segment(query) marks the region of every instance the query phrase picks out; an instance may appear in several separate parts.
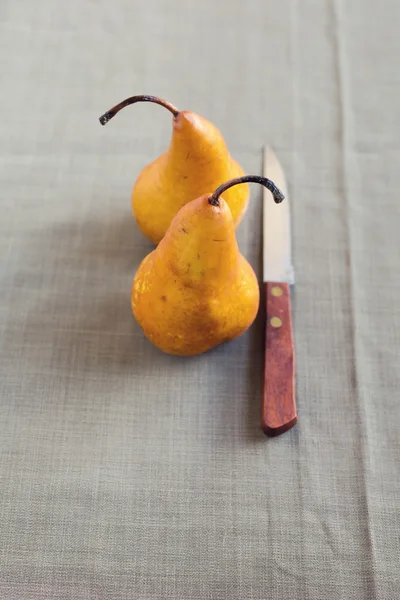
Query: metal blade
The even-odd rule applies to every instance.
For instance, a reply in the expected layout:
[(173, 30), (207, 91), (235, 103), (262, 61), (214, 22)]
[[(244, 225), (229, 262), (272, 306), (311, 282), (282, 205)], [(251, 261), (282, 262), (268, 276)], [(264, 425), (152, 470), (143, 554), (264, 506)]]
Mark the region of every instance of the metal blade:
[(264, 187), (263, 204), (263, 282), (276, 282), (294, 284), (294, 273), (291, 260), (291, 235), (290, 212), (287, 184), (283, 170), (276, 155), (269, 147), (264, 147), (264, 176), (272, 180), (286, 197), (281, 204), (275, 204), (271, 192)]

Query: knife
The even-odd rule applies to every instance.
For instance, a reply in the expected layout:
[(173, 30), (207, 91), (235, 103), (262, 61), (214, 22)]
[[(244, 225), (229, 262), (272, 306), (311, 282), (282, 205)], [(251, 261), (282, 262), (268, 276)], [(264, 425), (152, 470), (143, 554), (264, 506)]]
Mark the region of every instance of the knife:
[(265, 359), (264, 386), (261, 411), (261, 427), (267, 436), (276, 436), (285, 432), (295, 425), (297, 421), (295, 390), (295, 358), (290, 293), (290, 287), (294, 282), (294, 273), (291, 261), (291, 239), (290, 212), (286, 179), (276, 154), (267, 146), (264, 150), (264, 176), (272, 180), (285, 196), (285, 200), (278, 205), (271, 201), (271, 192), (264, 188), (263, 199), (263, 278), (265, 289), (266, 309)]

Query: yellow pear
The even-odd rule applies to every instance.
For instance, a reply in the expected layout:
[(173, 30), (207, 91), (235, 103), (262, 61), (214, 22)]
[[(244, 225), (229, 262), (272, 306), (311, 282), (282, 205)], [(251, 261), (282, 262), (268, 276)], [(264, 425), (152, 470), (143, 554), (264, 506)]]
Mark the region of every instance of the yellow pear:
[[(157, 103), (168, 109), (173, 114), (173, 128), (171, 142), (168, 150), (144, 168), (138, 177), (132, 192), (132, 207), (139, 228), (156, 245), (164, 236), (174, 216), (189, 200), (217, 187), (227, 180), (244, 175), (242, 168), (230, 155), (222, 135), (214, 125), (202, 117), (192, 112), (179, 110), (168, 102), (157, 97), (140, 95), (129, 98), (108, 111), (99, 119), (103, 126), (124, 107), (137, 102), (146, 101)], [(247, 206), (249, 195), (248, 186), (244, 185), (237, 188), (226, 191), (225, 200), (229, 206), (236, 227), (239, 223)]]
[(221, 195), (237, 184), (252, 182), (260, 183), (270, 189), (276, 202), (283, 201), (283, 195), (269, 179), (257, 176), (243, 176), (222, 184), (213, 194), (206, 194), (184, 205), (174, 217), (164, 237), (155, 250), (144, 258), (133, 281), (131, 302), (134, 315), (148, 338), (160, 349), (167, 353), (186, 356), (199, 354), (242, 334), (254, 322), (259, 306), (259, 292), (258, 281), (252, 268), (239, 251), (231, 211)]

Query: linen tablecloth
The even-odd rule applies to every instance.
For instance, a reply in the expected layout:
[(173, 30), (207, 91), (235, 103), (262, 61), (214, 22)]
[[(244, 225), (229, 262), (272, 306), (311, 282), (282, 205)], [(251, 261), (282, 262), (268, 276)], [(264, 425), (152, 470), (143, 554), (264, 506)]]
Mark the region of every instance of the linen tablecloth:
[[(175, 599), (394, 600), (400, 599), (400, 208), (400, 74), (400, 4), (395, 0), (184, 1), (3, 0), (0, 9), (1, 148), (0, 287), (0, 597), (9, 600)], [(286, 435), (270, 441), (259, 430), (263, 361), (263, 309), (251, 329), (237, 341), (188, 360), (162, 354), (146, 339), (130, 313), (130, 288), (136, 268), (153, 246), (140, 234), (131, 213), (130, 190), (141, 169), (169, 146), (171, 116), (157, 105), (130, 106), (104, 129), (97, 123), (101, 113), (127, 96), (139, 93), (157, 94), (214, 122), (224, 135), (231, 152), (248, 173), (261, 173), (261, 147), (267, 142), (275, 148), (287, 172), (292, 202), (294, 259), (297, 283), (293, 296), (297, 366), (298, 425)], [(237, 234), (240, 247), (261, 278), (261, 189), (253, 185), (249, 210)]]

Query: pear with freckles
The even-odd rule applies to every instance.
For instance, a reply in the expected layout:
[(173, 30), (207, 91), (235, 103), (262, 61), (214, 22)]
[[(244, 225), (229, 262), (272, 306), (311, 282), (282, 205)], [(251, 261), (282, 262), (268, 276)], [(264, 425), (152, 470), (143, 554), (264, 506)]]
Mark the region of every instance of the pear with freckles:
[[(173, 114), (172, 127), (172, 137), (168, 150), (144, 168), (137, 178), (132, 194), (132, 207), (139, 228), (156, 245), (164, 236), (173, 218), (186, 203), (217, 187), (227, 180), (244, 175), (242, 168), (231, 156), (220, 132), (213, 124), (202, 117), (190, 111), (180, 111), (170, 103), (157, 97), (140, 95), (129, 98), (108, 111), (99, 120), (104, 125), (124, 107), (139, 102), (154, 102), (168, 109)], [(239, 223), (248, 204), (249, 192), (247, 184), (236, 188), (227, 190), (224, 198), (230, 208), (235, 228)]]
[(221, 196), (236, 185), (251, 182), (260, 183), (270, 189), (277, 203), (283, 201), (283, 195), (269, 179), (257, 176), (244, 176), (229, 181), (222, 185), (212, 194), (205, 194), (184, 205), (172, 220), (166, 234), (157, 247), (142, 262), (133, 281), (131, 302), (134, 315), (146, 335), (153, 344), (166, 353), (184, 356), (197, 355), (239, 336), (253, 323), (259, 309), (259, 288), (256, 276), (251, 266), (239, 251), (235, 233), (235, 225), (229, 205)]

